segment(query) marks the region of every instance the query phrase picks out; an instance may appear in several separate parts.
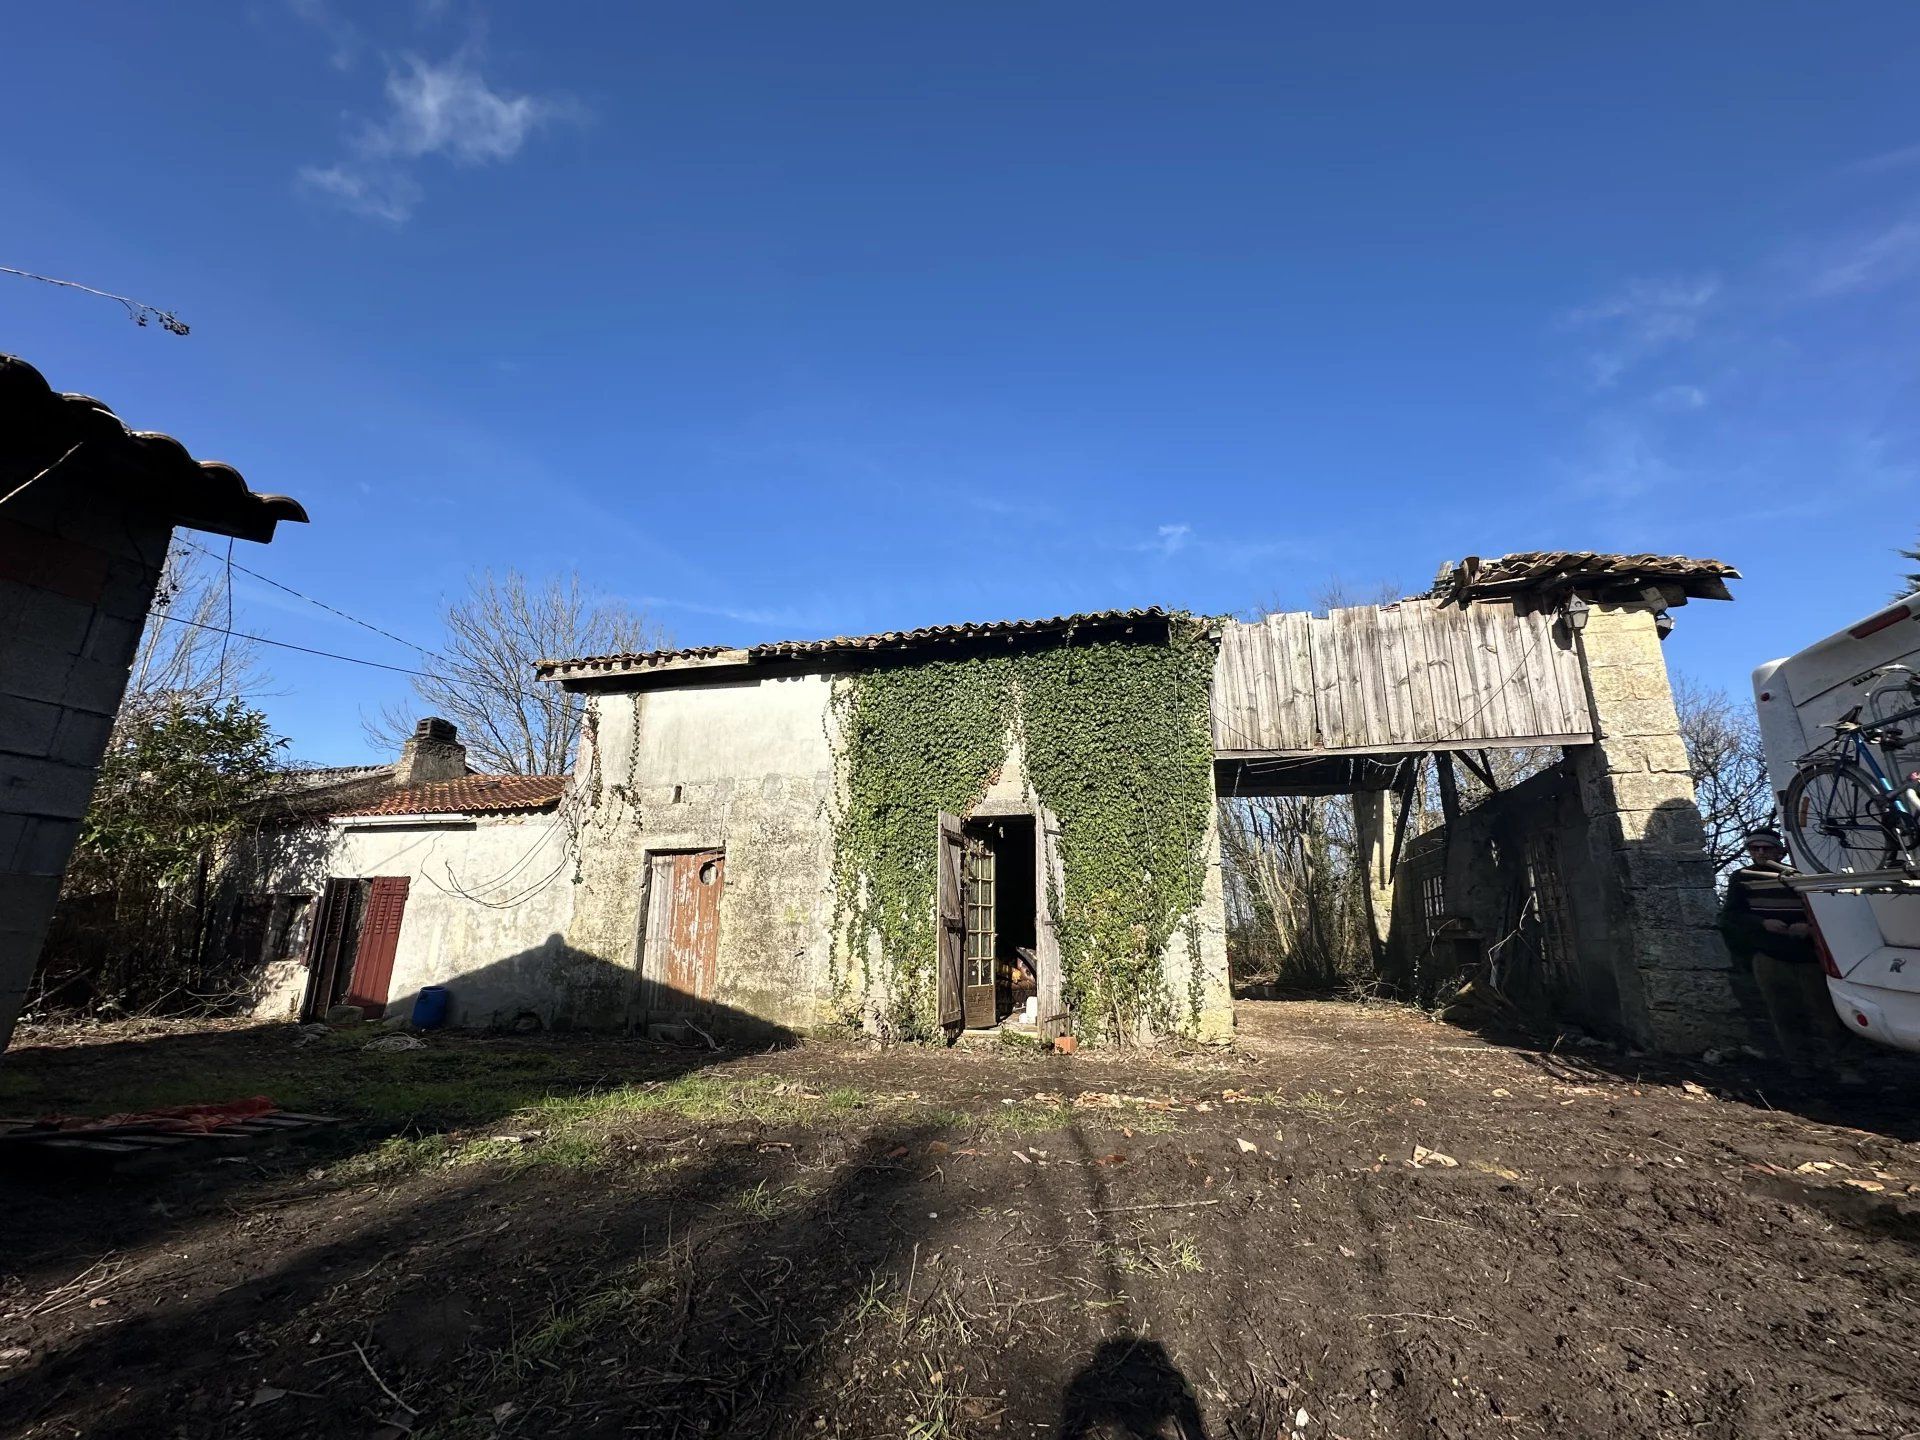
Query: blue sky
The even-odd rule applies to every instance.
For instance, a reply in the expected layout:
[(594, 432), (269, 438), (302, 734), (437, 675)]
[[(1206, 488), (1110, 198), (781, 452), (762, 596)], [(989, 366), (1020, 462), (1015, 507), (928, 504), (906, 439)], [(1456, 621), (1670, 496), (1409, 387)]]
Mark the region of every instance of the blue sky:
[[(8, 23), (11, 144), (0, 151), (0, 262), (80, 280), (178, 311), (191, 337), (134, 328), (113, 304), (0, 276), (0, 347), (306, 507), (314, 519), (240, 561), (430, 646), (440, 600), (481, 566), (566, 571), (646, 606), (683, 642), (748, 641), (1154, 602), (1220, 612), (1266, 603), (1308, 606), (1329, 580), (1422, 589), (1441, 560), (1531, 547), (1649, 549), (1725, 557), (1747, 572), (1736, 605), (1690, 605), (1668, 651), (1679, 667), (1739, 691), (1750, 666), (1830, 632), (1886, 597), (1920, 517), (1920, 12), (1908, 4), (1185, 6), (1115, 4), (533, 6), (258, 0), (247, 6), (28, 6)], [(269, 711), (303, 758), (347, 762), (367, 754), (359, 716), (405, 691), (399, 676), (276, 652)], [(404, 665), (410, 653), (241, 576), (236, 613), (262, 635)]]

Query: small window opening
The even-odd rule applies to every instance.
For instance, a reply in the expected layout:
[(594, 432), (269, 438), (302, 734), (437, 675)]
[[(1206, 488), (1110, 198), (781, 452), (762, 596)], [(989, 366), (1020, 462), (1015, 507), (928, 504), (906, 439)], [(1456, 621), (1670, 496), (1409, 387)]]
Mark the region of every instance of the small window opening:
[(671, 798), (671, 803), (678, 804), (682, 802), (683, 792), (683, 788), (681, 784), (676, 784), (672, 787)]

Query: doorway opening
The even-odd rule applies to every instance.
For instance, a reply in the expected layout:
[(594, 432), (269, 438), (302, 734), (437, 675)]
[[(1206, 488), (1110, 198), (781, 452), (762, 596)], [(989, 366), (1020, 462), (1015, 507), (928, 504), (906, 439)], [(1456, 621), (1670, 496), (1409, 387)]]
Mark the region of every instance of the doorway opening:
[(965, 925), (964, 962), (964, 1028), (971, 1030), (992, 1029), (1012, 1017), (1033, 1024), (1037, 989), (1037, 910), (1034, 820), (1028, 815), (969, 820), (962, 828), (962, 905)]
[(358, 1006), (366, 1019), (382, 1019), (387, 1003), (397, 944), (410, 883), (408, 877), (330, 878), (321, 895), (313, 924), (307, 989), (301, 1013), (303, 1020), (321, 1019), (337, 1004)]

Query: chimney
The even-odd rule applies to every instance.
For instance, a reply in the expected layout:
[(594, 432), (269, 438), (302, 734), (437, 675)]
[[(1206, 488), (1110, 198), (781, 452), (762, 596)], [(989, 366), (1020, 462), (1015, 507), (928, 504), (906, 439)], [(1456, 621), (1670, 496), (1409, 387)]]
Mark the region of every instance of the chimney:
[(440, 717), (428, 717), (419, 721), (413, 734), (403, 745), (400, 759), (394, 768), (396, 782), (402, 786), (463, 778), (468, 774), (465, 747), (458, 741), (456, 726)]

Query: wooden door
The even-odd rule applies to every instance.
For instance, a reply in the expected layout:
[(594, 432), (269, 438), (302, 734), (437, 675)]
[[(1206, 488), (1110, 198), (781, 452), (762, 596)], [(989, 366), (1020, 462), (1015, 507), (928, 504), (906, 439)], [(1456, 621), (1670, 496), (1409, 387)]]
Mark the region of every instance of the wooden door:
[(1072, 1020), (1063, 1002), (1062, 969), (1058, 936), (1058, 920), (1052, 908), (1059, 895), (1063, 876), (1057, 861), (1059, 828), (1050, 813), (1040, 806), (1035, 820), (1036, 992), (1040, 1035), (1047, 1042), (1072, 1030)]
[(646, 930), (643, 948), (643, 1010), (649, 1015), (688, 1013), (711, 1003), (716, 984), (720, 898), (724, 890), (725, 856), (721, 850), (654, 855), (650, 864)]
[(937, 857), (938, 875), (937, 958), (937, 1003), (939, 1023), (950, 1031), (957, 1031), (964, 1022), (964, 958), (966, 931), (962, 875), (963, 853), (966, 841), (960, 818), (943, 812), (938, 815)]
[(319, 911), (312, 929), (307, 992), (302, 1006), (302, 1019), (322, 1019), (341, 992), (343, 971), (351, 968), (360, 922), (360, 882), (352, 879), (335, 879), (327, 881), (319, 899)]
[(371, 881), (346, 1003), (361, 1007), (367, 1019), (382, 1018), (386, 1005), (399, 934), (410, 884), (408, 877), (376, 877)]
[(998, 1021), (997, 980), (999, 945), (999, 894), (996, 851), (985, 838), (977, 834), (966, 835), (963, 858), (963, 893), (965, 908), (964, 997), (964, 1025), (970, 1029), (991, 1029)]

